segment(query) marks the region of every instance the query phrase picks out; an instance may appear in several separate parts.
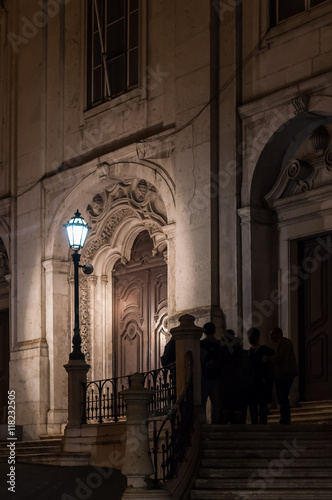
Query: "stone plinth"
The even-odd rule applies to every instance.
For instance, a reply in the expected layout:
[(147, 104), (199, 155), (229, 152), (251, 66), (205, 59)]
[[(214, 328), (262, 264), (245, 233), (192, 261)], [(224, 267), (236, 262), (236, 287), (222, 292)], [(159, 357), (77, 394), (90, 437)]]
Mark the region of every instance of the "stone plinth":
[(176, 372), (177, 398), (180, 395), (185, 385), (188, 365), (187, 356), (188, 351), (192, 352), (194, 367), (193, 375), (194, 403), (196, 405), (201, 405), (201, 372), (200, 349), (200, 342), (203, 332), (203, 328), (199, 327), (194, 324), (195, 318), (188, 314), (179, 317), (180, 325), (170, 330), (176, 344)]
[(149, 441), (147, 421), (148, 417), (148, 407), (149, 403), (153, 397), (153, 391), (143, 387), (144, 379), (143, 374), (136, 373), (131, 376), (131, 385), (130, 389), (125, 390), (120, 393), (127, 405), (127, 427), (125, 457), (122, 473), (127, 477), (127, 488), (122, 498), (123, 500), (129, 498), (143, 498), (146, 496), (147, 484), (147, 480), (154, 472), (152, 461), (149, 452)]
[(68, 374), (68, 420), (67, 427), (77, 427), (81, 425), (82, 415), (83, 388), (81, 384), (86, 383), (87, 377), (87, 373), (91, 367), (83, 360), (70, 360), (64, 367)]

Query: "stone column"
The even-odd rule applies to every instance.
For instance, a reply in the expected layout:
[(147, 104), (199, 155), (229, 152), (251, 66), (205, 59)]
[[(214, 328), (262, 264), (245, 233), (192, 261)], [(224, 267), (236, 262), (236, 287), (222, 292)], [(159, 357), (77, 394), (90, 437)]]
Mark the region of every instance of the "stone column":
[(83, 392), (82, 383), (85, 383), (87, 379), (87, 373), (91, 367), (83, 360), (70, 360), (64, 367), (68, 374), (68, 422), (66, 428), (74, 427), (78, 427), (81, 425), (82, 415), (82, 410)]
[(149, 450), (149, 440), (147, 420), (148, 418), (148, 405), (153, 397), (153, 391), (143, 387), (144, 381), (144, 374), (136, 373), (131, 376), (131, 388), (120, 392), (126, 403), (127, 407), (127, 421), (126, 444), (124, 464), (122, 468), (122, 472), (127, 478), (127, 488), (122, 497), (122, 500), (128, 499), (145, 498), (147, 495), (147, 479), (153, 474), (154, 470)]
[(171, 329), (171, 334), (175, 341), (176, 349), (176, 371), (177, 393), (177, 398), (180, 395), (185, 385), (187, 370), (187, 352), (191, 350), (193, 357), (193, 364), (194, 362), (193, 373), (194, 405), (201, 406), (201, 373), (200, 350), (200, 342), (203, 332), (203, 328), (199, 327), (194, 324), (195, 318), (188, 314), (179, 317), (180, 325)]

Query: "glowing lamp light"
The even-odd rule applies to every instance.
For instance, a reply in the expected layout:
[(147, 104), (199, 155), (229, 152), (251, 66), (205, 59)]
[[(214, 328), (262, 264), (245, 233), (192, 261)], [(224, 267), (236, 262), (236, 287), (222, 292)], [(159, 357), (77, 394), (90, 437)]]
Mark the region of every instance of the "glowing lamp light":
[(70, 247), (72, 249), (76, 252), (82, 248), (83, 248), (85, 242), (87, 237), (88, 232), (90, 228), (78, 210), (77, 210), (75, 214), (65, 226), (67, 233), (68, 238)]

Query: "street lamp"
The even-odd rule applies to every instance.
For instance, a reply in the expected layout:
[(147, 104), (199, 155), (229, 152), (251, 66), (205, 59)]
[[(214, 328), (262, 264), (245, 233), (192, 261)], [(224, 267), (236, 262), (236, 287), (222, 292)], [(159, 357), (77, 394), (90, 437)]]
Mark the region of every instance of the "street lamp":
[(93, 266), (90, 264), (80, 265), (79, 263), (81, 255), (77, 252), (83, 247), (89, 230), (91, 229), (85, 221), (78, 210), (77, 210), (73, 217), (64, 226), (66, 229), (70, 247), (75, 252), (72, 254), (72, 258), (74, 265), (74, 299), (75, 323), (73, 341), (73, 350), (69, 357), (70, 360), (84, 360), (85, 356), (81, 349), (81, 340), (79, 322), (79, 285), (78, 270), (80, 266), (85, 274), (91, 274), (93, 271)]

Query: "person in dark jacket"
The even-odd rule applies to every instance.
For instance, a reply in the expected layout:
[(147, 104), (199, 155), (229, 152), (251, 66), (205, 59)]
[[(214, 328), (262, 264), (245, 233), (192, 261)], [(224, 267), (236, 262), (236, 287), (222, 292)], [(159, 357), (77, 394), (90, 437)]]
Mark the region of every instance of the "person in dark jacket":
[(267, 358), (267, 361), (273, 365), (273, 371), (280, 413), (280, 424), (291, 424), (291, 415), (289, 398), (291, 386), (292, 386), (294, 379), (298, 372), (297, 365), (293, 344), (290, 339), (284, 337), (281, 328), (275, 327), (270, 332), (270, 339), (277, 345), (275, 354)]
[(203, 326), (205, 334), (205, 338), (200, 341), (201, 367), (202, 397), (202, 404), (205, 408), (207, 401), (207, 399), (210, 398), (212, 409), (212, 423), (216, 424), (220, 423), (220, 400), (221, 396), (220, 391), (221, 364), (220, 355), (220, 341), (215, 338), (215, 325), (209, 321)]
[(242, 340), (235, 336), (235, 332), (231, 329), (227, 329), (222, 339), (224, 343), (221, 347), (222, 370), (221, 381), (221, 424), (241, 424), (246, 422), (246, 412), (247, 406), (246, 395), (246, 353), (243, 349)]
[(248, 404), (252, 424), (267, 424), (267, 404), (272, 401), (272, 396), (273, 376), (271, 368), (264, 360), (264, 358), (274, 355), (274, 350), (265, 345), (260, 345), (260, 331), (256, 328), (250, 328), (247, 333), (249, 342), (251, 346), (247, 352), (248, 356)]

